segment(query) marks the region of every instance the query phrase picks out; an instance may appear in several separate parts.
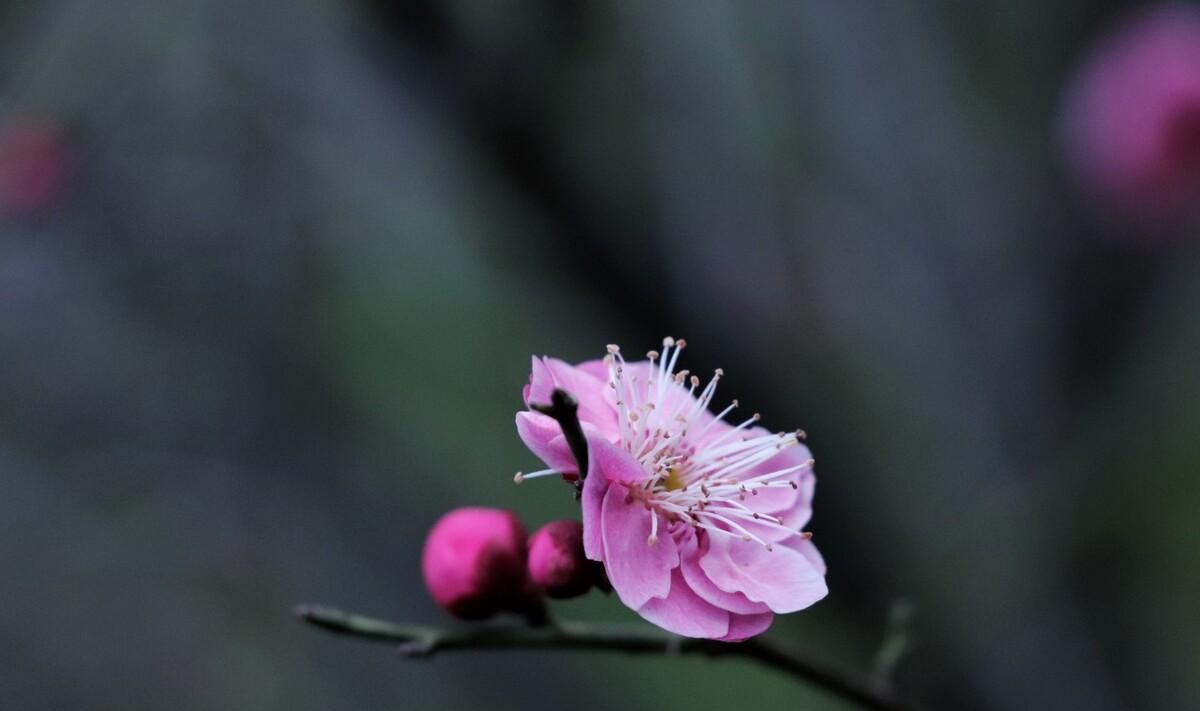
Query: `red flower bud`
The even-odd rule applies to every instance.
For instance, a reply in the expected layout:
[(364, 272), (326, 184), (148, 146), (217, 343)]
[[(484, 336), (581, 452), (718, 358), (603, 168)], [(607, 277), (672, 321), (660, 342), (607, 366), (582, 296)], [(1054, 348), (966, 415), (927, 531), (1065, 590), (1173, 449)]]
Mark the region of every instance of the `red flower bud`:
[(422, 569), (427, 588), (436, 602), (453, 615), (465, 619), (485, 619), (504, 609), (529, 614), (541, 605), (527, 578), (525, 550), (526, 534), (518, 519), (510, 512), (492, 508), (470, 507), (456, 509), (444, 515), (430, 531), (423, 550)]
[(528, 567), (530, 580), (548, 596), (554, 598), (570, 598), (584, 594), (599, 580), (600, 566), (595, 562), (587, 559), (584, 553), (582, 540), (583, 532), (581, 523), (573, 520), (560, 520), (546, 524), (531, 536), (528, 555)]

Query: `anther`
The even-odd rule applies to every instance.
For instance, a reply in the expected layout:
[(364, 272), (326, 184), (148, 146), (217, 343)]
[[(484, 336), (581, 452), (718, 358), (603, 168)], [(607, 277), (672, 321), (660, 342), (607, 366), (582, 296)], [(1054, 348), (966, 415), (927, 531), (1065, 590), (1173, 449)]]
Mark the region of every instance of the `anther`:
[(606, 347), (608, 353), (615, 355), (619, 353), (620, 349), (618, 345), (614, 344), (608, 344)]
[(812, 532), (800, 532), (799, 535), (803, 540), (811, 540), (813, 536)]
[(517, 472), (513, 478), (514, 483), (519, 485), (519, 484), (523, 483), (524, 479), (524, 474), (521, 472)]

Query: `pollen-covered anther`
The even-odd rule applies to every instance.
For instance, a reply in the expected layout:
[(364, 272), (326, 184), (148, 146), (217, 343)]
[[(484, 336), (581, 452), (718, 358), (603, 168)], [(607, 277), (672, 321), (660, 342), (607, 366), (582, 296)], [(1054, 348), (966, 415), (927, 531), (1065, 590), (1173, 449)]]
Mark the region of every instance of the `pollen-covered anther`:
[(618, 354), (620, 351), (619, 345), (615, 344), (608, 344), (606, 347), (608, 353), (614, 355)]
[(514, 483), (519, 485), (519, 484), (523, 483), (524, 479), (524, 474), (521, 472), (517, 472), (513, 478)]

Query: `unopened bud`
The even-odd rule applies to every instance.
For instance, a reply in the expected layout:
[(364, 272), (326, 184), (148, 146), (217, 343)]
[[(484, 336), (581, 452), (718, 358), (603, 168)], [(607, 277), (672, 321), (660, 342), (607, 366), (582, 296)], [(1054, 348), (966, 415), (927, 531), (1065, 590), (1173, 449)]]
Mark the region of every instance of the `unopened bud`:
[(585, 594), (599, 580), (601, 569), (599, 564), (586, 558), (583, 548), (583, 528), (580, 522), (572, 520), (559, 520), (547, 524), (533, 534), (530, 539), (528, 557), (528, 569), (531, 581), (549, 597), (563, 599)]
[(423, 576), (428, 590), (436, 602), (453, 615), (465, 619), (485, 619), (505, 609), (525, 613), (539, 605), (527, 578), (525, 553), (526, 533), (514, 513), (493, 508), (469, 507), (456, 509), (445, 514), (432, 528), (425, 542), (422, 561)]

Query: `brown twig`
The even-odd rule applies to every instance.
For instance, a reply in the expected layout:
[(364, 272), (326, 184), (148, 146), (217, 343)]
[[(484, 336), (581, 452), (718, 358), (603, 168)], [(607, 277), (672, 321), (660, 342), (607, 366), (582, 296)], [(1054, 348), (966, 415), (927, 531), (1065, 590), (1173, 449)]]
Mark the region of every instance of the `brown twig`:
[(639, 654), (663, 653), (751, 659), (809, 682), (867, 709), (878, 711), (916, 711), (918, 707), (902, 700), (864, 676), (819, 662), (760, 638), (737, 643), (682, 638), (653, 628), (605, 625), (576, 622), (560, 622), (543, 627), (503, 626), (477, 626), (454, 630), (398, 624), (358, 615), (319, 605), (301, 605), (294, 610), (297, 618), (332, 633), (398, 645), (399, 653), (406, 658), (427, 658), (442, 652), (489, 649), (611, 651)]
[(579, 483), (586, 478), (588, 467), (588, 446), (578, 416), (578, 402), (570, 393), (557, 388), (552, 392), (550, 404), (531, 404), (530, 408), (555, 419), (560, 427), (578, 467)]

